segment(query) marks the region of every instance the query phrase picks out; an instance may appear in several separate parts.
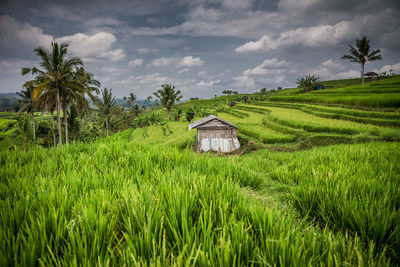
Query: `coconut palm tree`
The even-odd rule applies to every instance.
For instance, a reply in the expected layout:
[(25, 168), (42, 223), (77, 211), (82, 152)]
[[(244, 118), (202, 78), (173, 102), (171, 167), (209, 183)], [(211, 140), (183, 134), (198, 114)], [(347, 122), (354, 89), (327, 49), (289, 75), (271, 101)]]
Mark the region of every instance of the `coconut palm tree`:
[(60, 116), (60, 105), (62, 105), (63, 111), (66, 139), (66, 143), (68, 143), (68, 130), (67, 111), (67, 107), (72, 86), (71, 85), (71, 81), (73, 81), (73, 73), (76, 68), (83, 66), (81, 59), (75, 57), (66, 59), (68, 45), (63, 43), (59, 45), (55, 42), (51, 43), (52, 48), (51, 52), (41, 47), (39, 47), (34, 50), (41, 59), (40, 65), (42, 69), (34, 67), (32, 68), (22, 68), (22, 74), (25, 75), (30, 73), (37, 78), (41, 82), (34, 87), (33, 98), (35, 99), (42, 93), (46, 91), (51, 91), (55, 90), (55, 98), (57, 118), (57, 124), (59, 139), (59, 145), (62, 145), (61, 121)]
[(130, 93), (128, 97), (125, 96), (123, 99), (125, 100), (128, 105), (132, 108), (134, 103), (137, 98), (137, 97), (134, 93)]
[(89, 73), (81, 66), (74, 74), (74, 78), (76, 81), (76, 90), (74, 95), (72, 104), (76, 111), (80, 120), (80, 128), (83, 128), (83, 118), (85, 114), (89, 114), (91, 109), (90, 110), (90, 105), (89, 100), (85, 97), (88, 96), (94, 103), (96, 100), (96, 95), (100, 92), (98, 88), (100, 86), (100, 82), (94, 79), (93, 74)]
[(314, 75), (309, 74), (297, 80), (298, 87), (303, 88), (304, 92), (306, 92), (306, 93), (310, 91), (314, 88), (315, 83), (318, 83), (319, 81), (319, 77)]
[(106, 128), (106, 133), (108, 137), (109, 127), (109, 122), (111, 117), (116, 110), (117, 106), (115, 98), (112, 93), (112, 89), (110, 89), (104, 88), (101, 92), (101, 98), (97, 98), (97, 99), (95, 103), (98, 109), (98, 111), (103, 118), (105, 122)]
[(349, 53), (351, 54), (345, 55), (341, 58), (344, 59), (348, 59), (352, 62), (353, 62), (357, 63), (361, 65), (361, 71), (362, 87), (364, 84), (364, 66), (367, 61), (373, 61), (380, 60), (383, 58), (380, 54), (380, 49), (374, 50), (371, 51), (370, 40), (369, 41), (365, 35), (362, 39), (356, 40), (356, 45), (357, 49), (350, 45), (349, 46)]
[(175, 87), (170, 84), (162, 84), (162, 89), (157, 90), (154, 94), (154, 96), (158, 98), (160, 102), (167, 110), (168, 115), (168, 119), (170, 119), (170, 114), (173, 104), (174, 106), (175, 101), (177, 101), (181, 100), (183, 96), (181, 94), (180, 90), (175, 91)]
[(35, 112), (37, 107), (35, 102), (33, 98), (33, 94), (34, 86), (35, 86), (34, 81), (30, 81), (25, 83), (23, 86), (26, 89), (19, 92), (17, 94), (20, 98), (17, 102), (22, 105), (22, 107), (19, 111), (19, 113), (26, 112), (30, 114), (32, 121), (32, 127), (33, 139), (36, 139), (35, 122), (34, 112)]

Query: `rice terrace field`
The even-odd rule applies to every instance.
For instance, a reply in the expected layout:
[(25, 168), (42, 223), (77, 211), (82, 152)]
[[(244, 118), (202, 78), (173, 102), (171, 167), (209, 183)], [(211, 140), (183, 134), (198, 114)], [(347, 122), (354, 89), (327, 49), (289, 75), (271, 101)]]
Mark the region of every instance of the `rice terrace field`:
[[(176, 105), (175, 109), (186, 111), (200, 105), (203, 113), (213, 114), (237, 125), (243, 153), (227, 155), (212, 153), (197, 153), (194, 148), (196, 141), (196, 130), (188, 130), (188, 122), (184, 120), (167, 120), (165, 108), (155, 108), (153, 112), (167, 123), (127, 129), (89, 142), (78, 142), (56, 148), (31, 145), (28, 151), (18, 148), (7, 150), (6, 138), (1, 139), (0, 167), (0, 266), (43, 266), (97, 265), (152, 266), (167, 265), (190, 266), (392, 266), (400, 264), (400, 79), (396, 77), (367, 83), (363, 88), (332, 81), (332, 88), (305, 94), (298, 93), (296, 89), (282, 90), (264, 100), (240, 102), (230, 107), (226, 105), (226, 99), (233, 96), (186, 102)], [(11, 136), (12, 126), (4, 126), (14, 118), (12, 113), (1, 116), (2, 136)]]

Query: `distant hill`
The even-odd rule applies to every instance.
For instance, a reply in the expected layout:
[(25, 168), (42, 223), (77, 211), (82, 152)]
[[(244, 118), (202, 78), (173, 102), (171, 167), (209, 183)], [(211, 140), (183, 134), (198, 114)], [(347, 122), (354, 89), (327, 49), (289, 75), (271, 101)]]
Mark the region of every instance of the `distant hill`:
[[(145, 100), (141, 99), (139, 99), (135, 101), (135, 104), (137, 104), (141, 107), (143, 106), (150, 107), (154, 105), (154, 101)], [(121, 98), (116, 98), (116, 100), (117, 104), (123, 107), (128, 107), (125, 100)]]

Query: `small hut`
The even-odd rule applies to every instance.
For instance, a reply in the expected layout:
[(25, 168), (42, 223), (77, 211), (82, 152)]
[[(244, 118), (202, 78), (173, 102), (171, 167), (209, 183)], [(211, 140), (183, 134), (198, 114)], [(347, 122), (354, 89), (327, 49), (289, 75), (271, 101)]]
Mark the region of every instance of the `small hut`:
[(196, 128), (197, 130), (197, 151), (207, 151), (211, 150), (225, 153), (234, 151), (240, 148), (240, 144), (237, 137), (237, 126), (214, 115), (209, 116), (201, 119), (189, 125), (189, 130)]
[(378, 76), (378, 74), (374, 72), (368, 72), (364, 74), (364, 76), (371, 79), (372, 77), (372, 79), (376, 79)]

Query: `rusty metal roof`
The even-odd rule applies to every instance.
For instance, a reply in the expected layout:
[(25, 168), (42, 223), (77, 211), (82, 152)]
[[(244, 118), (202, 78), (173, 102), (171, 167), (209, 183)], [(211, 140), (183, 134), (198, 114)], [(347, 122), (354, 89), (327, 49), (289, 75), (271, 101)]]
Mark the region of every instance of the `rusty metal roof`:
[(189, 126), (188, 130), (199, 127), (200, 126), (212, 120), (216, 119), (220, 121), (233, 127), (238, 128), (237, 126), (229, 122), (218, 117), (214, 115), (211, 115), (209, 116), (196, 121), (193, 123), (189, 124)]

